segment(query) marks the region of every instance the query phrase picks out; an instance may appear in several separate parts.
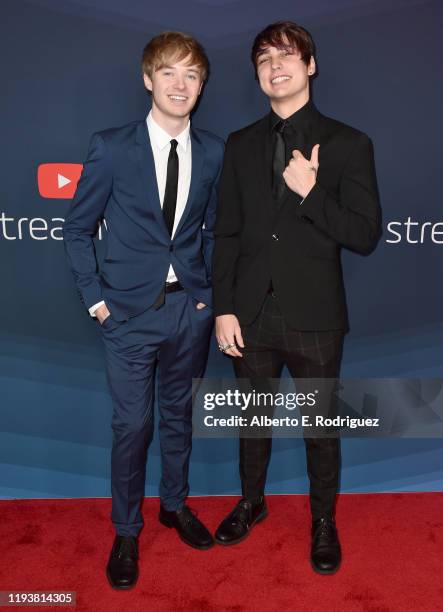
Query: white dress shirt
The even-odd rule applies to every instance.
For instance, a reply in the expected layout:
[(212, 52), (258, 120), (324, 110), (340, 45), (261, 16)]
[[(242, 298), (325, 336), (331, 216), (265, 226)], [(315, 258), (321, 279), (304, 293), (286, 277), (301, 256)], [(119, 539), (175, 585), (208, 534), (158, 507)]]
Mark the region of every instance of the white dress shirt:
[[(172, 237), (173, 237), (184, 211), (188, 197), (191, 179), (192, 165), (190, 130), (190, 121), (181, 133), (174, 137), (170, 135), (156, 123), (152, 116), (152, 111), (150, 111), (146, 120), (151, 147), (153, 153), (159, 198), (161, 207), (163, 207), (164, 196), (166, 186), (168, 158), (171, 146), (170, 143), (173, 138), (178, 142), (177, 151), (179, 163), (179, 170), (177, 194), (176, 209)], [(171, 264), (167, 273), (166, 283), (178, 281)], [(105, 303), (103, 300), (92, 306), (89, 310), (91, 316), (95, 317), (95, 310)]]

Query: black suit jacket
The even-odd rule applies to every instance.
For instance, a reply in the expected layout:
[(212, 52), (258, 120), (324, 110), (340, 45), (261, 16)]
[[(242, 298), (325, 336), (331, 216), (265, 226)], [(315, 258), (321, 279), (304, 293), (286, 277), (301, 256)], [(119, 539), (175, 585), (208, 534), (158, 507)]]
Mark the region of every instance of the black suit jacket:
[(313, 144), (320, 143), (317, 182), (305, 199), (288, 189), (279, 206), (274, 202), (271, 189), (272, 152), (269, 145), (270, 115), (251, 125), (230, 135), (226, 145), (223, 169), (219, 186), (219, 199), (215, 229), (215, 244), (213, 262), (213, 294), (215, 315), (235, 314), (243, 326), (252, 323), (260, 310), (271, 282), (278, 295), (283, 314), (290, 327), (299, 330), (314, 330), (349, 329), (340, 255), (342, 246), (365, 255), (375, 247), (381, 233), (380, 212), (372, 143), (367, 135), (338, 121), (324, 117), (310, 101), (304, 111), (307, 122), (303, 150), (305, 156), (310, 156)]

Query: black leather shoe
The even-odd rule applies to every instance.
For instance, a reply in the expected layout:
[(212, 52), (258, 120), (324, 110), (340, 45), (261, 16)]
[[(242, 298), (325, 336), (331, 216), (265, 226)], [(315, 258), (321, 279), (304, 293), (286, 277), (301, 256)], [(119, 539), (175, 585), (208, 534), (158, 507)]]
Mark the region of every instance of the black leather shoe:
[(203, 524), (192, 512), (188, 506), (184, 505), (182, 509), (175, 511), (166, 511), (162, 506), (160, 507), (159, 520), (163, 525), (169, 528), (175, 528), (183, 542), (194, 548), (201, 550), (206, 550), (212, 547), (214, 543), (212, 535)]
[(225, 545), (231, 545), (236, 544), (244, 540), (249, 534), (253, 526), (266, 518), (268, 514), (268, 512), (264, 497), (261, 497), (259, 501), (254, 503), (245, 498), (242, 498), (231, 513), (221, 522), (215, 534), (215, 541), (220, 544)]
[(318, 574), (334, 574), (339, 568), (341, 560), (341, 549), (334, 520), (330, 518), (321, 518), (312, 522), (312, 536), (311, 559), (311, 566)]
[(109, 582), (114, 589), (129, 589), (135, 586), (138, 578), (138, 547), (136, 537), (117, 536), (114, 541), (107, 567), (107, 575)]

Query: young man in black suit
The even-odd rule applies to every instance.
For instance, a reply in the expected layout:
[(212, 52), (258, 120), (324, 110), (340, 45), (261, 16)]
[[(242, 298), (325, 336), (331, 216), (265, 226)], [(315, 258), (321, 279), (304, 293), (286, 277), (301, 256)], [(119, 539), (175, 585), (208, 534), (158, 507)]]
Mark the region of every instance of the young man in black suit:
[[(340, 256), (342, 246), (365, 255), (374, 248), (380, 235), (380, 213), (372, 144), (367, 135), (349, 126), (321, 115), (310, 99), (310, 80), (316, 72), (313, 40), (308, 32), (293, 22), (279, 22), (269, 26), (257, 35), (252, 48), (252, 60), (261, 89), (269, 98), (271, 110), (263, 119), (229, 136), (220, 183), (213, 266), (213, 284), (216, 334), (220, 350), (233, 358), (236, 377), (252, 380), (278, 378), (285, 364), (293, 378), (334, 379), (339, 373), (343, 340), (348, 324)], [(316, 572), (323, 574), (336, 572), (341, 562), (341, 549), (335, 524), (334, 507), (339, 475), (340, 446), (338, 437), (305, 437), (312, 518), (311, 565)], [(238, 543), (246, 537), (253, 525), (267, 516), (264, 490), (271, 449), (271, 437), (240, 438), (240, 471), (243, 497), (216, 531), (216, 542), (226, 545)]]

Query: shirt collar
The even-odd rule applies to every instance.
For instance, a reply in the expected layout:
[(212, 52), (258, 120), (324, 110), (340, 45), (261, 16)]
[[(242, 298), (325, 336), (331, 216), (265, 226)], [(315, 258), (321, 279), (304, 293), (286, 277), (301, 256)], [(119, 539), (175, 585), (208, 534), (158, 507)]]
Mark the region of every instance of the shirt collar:
[(174, 137), (170, 135), (161, 127), (155, 121), (152, 116), (152, 111), (150, 111), (147, 117), (146, 122), (148, 129), (150, 138), (157, 148), (161, 150), (168, 146), (173, 138), (177, 141), (179, 146), (186, 152), (190, 139), (190, 121), (181, 133)]
[[(311, 99), (308, 102), (285, 120), (290, 124), (292, 128), (300, 130), (300, 129), (307, 128), (309, 123), (311, 123), (315, 113), (316, 109)], [(283, 119), (271, 109), (270, 114), (270, 129), (272, 133), (277, 123)]]

